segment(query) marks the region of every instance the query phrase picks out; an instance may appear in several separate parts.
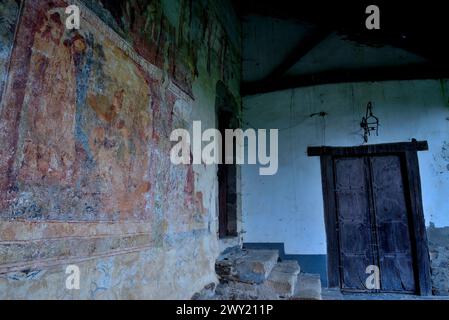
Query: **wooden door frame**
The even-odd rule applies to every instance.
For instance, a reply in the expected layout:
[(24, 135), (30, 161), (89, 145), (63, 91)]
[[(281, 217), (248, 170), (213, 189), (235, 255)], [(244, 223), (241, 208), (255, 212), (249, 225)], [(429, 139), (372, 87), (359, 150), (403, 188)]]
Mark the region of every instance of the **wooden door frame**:
[(308, 157), (320, 156), (326, 231), (327, 237), (328, 283), (330, 288), (341, 288), (340, 270), (339, 269), (340, 249), (338, 237), (337, 213), (334, 186), (335, 182), (334, 165), (334, 158), (348, 156), (399, 155), (403, 161), (405, 175), (405, 190), (411, 213), (410, 226), (413, 232), (412, 247), (416, 273), (417, 294), (424, 296), (431, 295), (431, 284), (430, 261), (423, 209), (421, 185), (417, 152), (429, 150), (427, 141), (417, 141), (413, 139), (412, 142), (369, 145), (354, 147), (308, 147)]
[[(218, 165), (218, 203), (219, 229), (218, 234), (220, 239), (234, 238), (238, 237), (237, 212), (237, 168), (235, 158), (233, 164), (227, 164), (223, 163)], [(231, 127), (230, 124), (233, 113), (225, 110), (218, 110), (218, 127), (223, 136), (225, 136), (225, 131)], [(224, 155), (226, 146), (223, 142), (222, 147), (221, 154)], [(230, 192), (229, 188), (229, 184), (233, 184), (233, 192)], [(231, 209), (229, 207), (229, 199), (232, 198)], [(234, 149), (234, 158), (236, 154)]]

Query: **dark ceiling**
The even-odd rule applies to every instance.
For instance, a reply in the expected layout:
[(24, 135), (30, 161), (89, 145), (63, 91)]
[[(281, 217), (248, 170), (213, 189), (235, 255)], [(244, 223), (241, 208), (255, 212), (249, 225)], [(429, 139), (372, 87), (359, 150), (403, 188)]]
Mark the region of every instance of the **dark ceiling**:
[[(449, 13), (446, 9), (443, 1), (434, 2), (428, 1), (400, 1), (396, 0), (384, 1), (346, 1), (279, 0), (275, 1), (261, 0), (232, 0), (236, 10), (243, 22), (253, 15), (292, 21), (311, 26), (306, 35), (264, 79), (243, 84), (243, 94), (250, 94), (277, 90), (291, 87), (316, 84), (355, 81), (396, 80), (407, 79), (444, 78), (449, 76), (449, 51), (446, 42), (446, 34), (449, 30)], [(423, 58), (425, 62), (417, 65), (370, 69), (349, 70), (334, 70), (317, 74), (294, 76), (285, 75), (291, 68), (332, 33), (337, 33), (342, 37), (370, 47), (377, 47), (388, 46), (401, 49)], [(365, 12), (366, 6), (376, 4), (380, 9), (381, 30), (369, 30), (364, 26), (367, 16)], [(269, 47), (265, 50), (274, 50)]]

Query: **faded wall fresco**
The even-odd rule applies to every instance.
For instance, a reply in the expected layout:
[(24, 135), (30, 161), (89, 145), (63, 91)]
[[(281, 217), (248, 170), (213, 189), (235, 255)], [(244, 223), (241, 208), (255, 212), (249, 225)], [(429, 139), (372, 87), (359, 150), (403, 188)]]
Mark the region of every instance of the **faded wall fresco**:
[[(235, 53), (237, 51), (228, 35), (224, 34), (221, 26), (216, 23), (216, 17), (210, 14), (212, 8), (217, 7), (216, 11), (223, 9), (216, 4), (221, 1), (201, 0), (182, 0), (176, 1), (142, 0), (109, 1), (82, 0), (85, 4), (95, 12), (113, 29), (132, 44), (137, 52), (146, 59), (160, 68), (164, 68), (164, 64), (168, 64), (168, 71), (174, 81), (186, 92), (192, 94), (192, 83), (198, 75), (199, 52), (197, 47), (206, 46), (206, 67), (210, 74), (212, 69), (218, 67), (223, 77), (228, 78), (236, 76), (239, 71), (225, 66), (232, 58), (238, 64)], [(164, 9), (172, 6), (178, 9), (174, 18), (170, 19)]]
[(1, 0), (0, 3), (0, 71), (0, 101), (1, 101), (7, 74), (7, 70), (9, 66), (9, 60), (13, 44), (15, 30), (19, 13), (19, 8), (20, 4), (19, 1), (13, 0)]
[[(216, 169), (195, 168), (191, 166), (172, 166), (169, 157), (171, 131), (175, 128), (189, 128), (194, 118), (215, 123), (214, 87), (203, 84), (223, 81), (231, 88), (238, 88), (239, 64), (227, 64), (228, 59), (238, 59), (239, 51), (229, 49), (227, 36), (208, 1), (166, 1), (147, 1), (131, 0), (112, 6), (106, 1), (75, 1), (82, 11), (81, 30), (65, 30), (65, 0), (41, 1), (25, 0), (11, 57), (6, 54), (1, 66), (10, 65), (0, 109), (0, 283), (0, 298), (187, 298), (215, 279), (213, 264), (218, 251), (215, 209)], [(78, 262), (83, 273), (90, 276), (84, 280), (85, 287), (76, 293), (64, 291), (64, 265)], [(9, 0), (1, 2), (0, 9), (18, 12), (18, 3)], [(2, 44), (12, 44), (13, 38), (2, 36)], [(176, 26), (166, 15), (178, 17)], [(155, 270), (146, 270), (152, 264), (159, 267)], [(10, 27), (14, 28), (14, 21), (4, 22)]]

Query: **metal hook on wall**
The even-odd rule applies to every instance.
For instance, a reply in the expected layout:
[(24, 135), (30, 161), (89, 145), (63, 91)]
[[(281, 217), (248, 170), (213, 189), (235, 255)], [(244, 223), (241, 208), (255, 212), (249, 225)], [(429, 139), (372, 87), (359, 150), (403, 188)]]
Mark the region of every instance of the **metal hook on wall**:
[(379, 122), (379, 121), (378, 117), (374, 116), (373, 111), (372, 112), (373, 107), (371, 102), (370, 101), (367, 105), (366, 113), (365, 117), (363, 117), (360, 125), (361, 127), (364, 131), (364, 136), (363, 134), (364, 142), (367, 143), (368, 141), (370, 135), (371, 137), (371, 132), (375, 131), (377, 137), (378, 136)]

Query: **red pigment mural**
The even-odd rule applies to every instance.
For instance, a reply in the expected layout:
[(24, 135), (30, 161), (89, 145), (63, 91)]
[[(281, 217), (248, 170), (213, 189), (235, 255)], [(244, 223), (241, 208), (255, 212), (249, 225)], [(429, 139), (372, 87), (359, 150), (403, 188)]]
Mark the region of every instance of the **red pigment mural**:
[[(110, 37), (99, 28), (100, 21), (82, 20), (82, 29), (68, 32), (64, 27), (64, 10), (67, 5), (63, 0), (51, 1), (25, 1), (21, 22), (11, 60), (11, 70), (5, 96), (2, 102), (0, 122), (0, 197), (0, 218), (5, 219), (80, 221), (97, 221), (148, 220), (175, 215), (189, 226), (196, 213), (204, 212), (201, 194), (195, 194), (193, 168), (186, 166), (172, 166), (169, 158), (170, 144), (168, 137), (173, 128), (172, 111), (179, 98), (122, 49), (126, 44), (117, 44), (115, 36)], [(185, 108), (192, 107), (187, 103)]]

